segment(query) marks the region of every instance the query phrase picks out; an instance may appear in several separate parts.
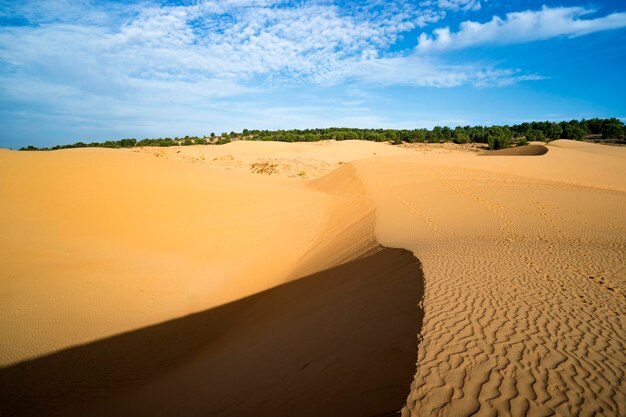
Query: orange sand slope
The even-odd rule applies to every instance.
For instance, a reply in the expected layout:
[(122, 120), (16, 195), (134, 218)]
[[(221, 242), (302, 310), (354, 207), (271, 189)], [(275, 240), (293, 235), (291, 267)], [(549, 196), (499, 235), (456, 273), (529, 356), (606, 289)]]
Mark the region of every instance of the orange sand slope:
[(410, 250), (422, 263), (425, 283), (424, 314), (414, 382), (405, 388), (408, 396), (402, 416), (544, 415), (626, 415), (626, 329), (626, 149), (565, 141), (550, 142), (547, 154), (531, 156), (481, 156), (466, 147), (393, 147), (386, 144), (352, 141), (293, 144), (236, 142), (228, 145), (162, 149), (108, 150), (89, 149), (42, 153), (0, 152), (0, 221), (4, 234), (0, 238), (0, 323), (2, 330), (0, 364), (6, 365), (235, 301), (286, 282), (366, 256), (377, 244)]
[(373, 208), (368, 200), (360, 197), (336, 196), (304, 186), (300, 181), (277, 181), (273, 178), (247, 173), (228, 173), (180, 161), (163, 160), (122, 150), (86, 149), (44, 153), (1, 152), (1, 160), (0, 251), (1, 327), (0, 365), (7, 364), (220, 305), (355, 258), (374, 246), (373, 229)]

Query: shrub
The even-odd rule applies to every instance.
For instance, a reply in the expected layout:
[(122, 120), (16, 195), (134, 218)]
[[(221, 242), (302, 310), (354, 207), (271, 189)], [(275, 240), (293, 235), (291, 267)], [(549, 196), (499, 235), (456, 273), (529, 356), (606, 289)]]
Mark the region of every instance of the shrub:
[(453, 138), (454, 139), (452, 139), (454, 143), (459, 144), (464, 144), (468, 142), (469, 140), (468, 136), (463, 132), (456, 132), (456, 130)]
[(495, 150), (509, 147), (512, 134), (511, 134), (510, 130), (500, 127), (490, 127), (487, 132), (487, 142), (490, 149)]
[(601, 134), (602, 132), (602, 138), (606, 139), (610, 138), (617, 139), (621, 137), (624, 125), (620, 120), (615, 118), (603, 120)]

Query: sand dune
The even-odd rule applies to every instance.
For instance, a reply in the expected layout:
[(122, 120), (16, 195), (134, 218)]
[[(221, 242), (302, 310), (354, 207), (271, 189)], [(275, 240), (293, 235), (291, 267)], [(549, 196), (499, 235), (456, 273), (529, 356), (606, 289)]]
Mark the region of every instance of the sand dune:
[[(260, 292), (311, 281), (314, 273), (371, 258), (378, 244), (412, 251), (424, 270), (424, 318), (417, 355), (411, 363), (412, 384), (406, 383), (403, 416), (527, 415), (532, 416), (626, 415), (626, 328), (626, 149), (566, 141), (550, 142), (547, 153), (529, 158), (522, 155), (479, 156), (477, 148), (434, 145), (395, 147), (381, 143), (329, 142), (300, 144), (238, 142), (222, 146), (124, 150), (73, 150), (45, 153), (0, 152), (0, 225), (5, 233), (0, 239), (1, 365), (35, 363), (34, 372), (20, 374), (19, 364), (0, 371), (2, 381), (28, 380), (50, 371), (50, 353), (90, 341), (95, 347), (121, 332), (131, 335), (177, 317), (245, 305)], [(157, 379), (141, 377), (116, 393), (105, 386), (102, 407), (92, 403), (90, 412), (139, 414), (149, 398), (164, 396), (176, 380), (190, 396), (207, 394), (183, 384), (219, 368), (211, 354), (193, 354), (182, 347)], [(286, 364), (287, 380), (302, 382), (301, 390), (273, 403), (272, 410), (292, 410), (292, 415), (369, 415), (392, 412), (398, 408), (368, 405), (353, 413), (328, 404), (302, 411), (298, 401), (313, 400), (333, 378), (304, 381), (307, 370), (300, 371)], [(254, 326), (228, 334), (241, 340), (228, 345), (228, 361), (246, 356), (237, 346), (257, 346), (256, 333), (271, 328), (291, 341), (300, 325), (260, 319)], [(262, 390), (248, 402), (236, 391), (229, 391), (228, 405), (207, 415), (250, 415), (249, 409), (262, 401), (277, 401), (276, 390)], [(347, 297), (322, 298), (317, 301), (339, 317), (355, 312)], [(370, 330), (397, 347), (399, 334), (386, 334), (374, 323)], [(284, 315), (305, 321), (311, 311), (295, 313), (287, 302)], [(370, 369), (366, 358), (359, 356), (349, 369)], [(322, 338), (316, 349), (327, 355), (333, 343)], [(343, 272), (332, 279), (338, 283), (361, 274)], [(268, 164), (264, 175), (253, 172), (251, 164)], [(222, 345), (203, 341), (203, 353)], [(78, 350), (69, 349), (56, 354), (72, 358)], [(202, 406), (189, 405), (189, 414), (201, 413)], [(394, 290), (383, 285), (380, 290), (389, 299)], [(192, 356), (203, 364), (194, 374)], [(44, 399), (48, 392), (45, 384), (36, 395)], [(361, 400), (365, 405), (370, 396), (358, 390)], [(114, 408), (121, 398), (131, 407)], [(328, 293), (314, 285), (308, 293)], [(344, 322), (364, 325), (373, 319)], [(162, 367), (148, 361), (147, 370)], [(324, 366), (314, 358), (311, 366)], [(387, 268), (383, 276), (395, 277)]]
[(2, 203), (0, 207), (0, 269), (1, 303), (0, 326), (3, 330), (0, 364), (6, 364), (206, 309), (250, 295), (302, 276), (338, 265), (366, 252), (375, 245), (373, 208), (367, 199), (331, 195), (304, 186), (299, 182), (283, 182), (265, 176), (233, 172), (224, 177), (223, 171), (175, 160), (158, 159), (128, 151), (86, 149), (46, 153), (2, 152)]
[(140, 152), (160, 158), (180, 160), (219, 169), (247, 172), (251, 172), (253, 164), (268, 164), (274, 166), (272, 171), (275, 176), (295, 178), (303, 180), (320, 177), (331, 172), (342, 164), (356, 160), (378, 156), (401, 155), (411, 154), (409, 150), (398, 147), (385, 146), (375, 142), (349, 140), (340, 142), (332, 141), (323, 141), (311, 143), (262, 142), (236, 141), (224, 146), (197, 146), (166, 148), (150, 148), (136, 149), (135, 152)]

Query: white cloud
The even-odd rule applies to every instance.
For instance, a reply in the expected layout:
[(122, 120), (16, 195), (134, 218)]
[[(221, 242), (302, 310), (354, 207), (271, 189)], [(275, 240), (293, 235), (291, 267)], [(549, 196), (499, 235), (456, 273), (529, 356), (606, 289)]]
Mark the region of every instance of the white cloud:
[(550, 8), (545, 6), (540, 10), (508, 13), (503, 20), (495, 15), (491, 21), (484, 23), (466, 21), (461, 23), (459, 32), (453, 32), (447, 27), (434, 30), (432, 37), (422, 32), (416, 49), (421, 52), (440, 50), (452, 50), (481, 45), (503, 45), (523, 43), (557, 37), (576, 37), (600, 31), (622, 28), (626, 27), (626, 13), (614, 13), (603, 17), (591, 18), (584, 18), (594, 11), (580, 7), (560, 8)]
[[(23, 17), (33, 25), (0, 28), (0, 60), (11, 68), (8, 75), (0, 76), (0, 87), (10, 96), (16, 84), (38, 82), (61, 86), (90, 94), (140, 99), (152, 87), (151, 99), (165, 98), (170, 90), (185, 90), (185, 85), (197, 85), (189, 94), (199, 99), (236, 94), (264, 87), (296, 83), (331, 85), (355, 78), (364, 69), (404, 63), (388, 50), (406, 32), (439, 20), (445, 15), (445, 11), (473, 9), (481, 5), (477, 0), (439, 0), (428, 6), (418, 7), (410, 0), (391, 2), (376, 0), (353, 3), (341, 7), (330, 1), (293, 3), (276, 0), (206, 0), (183, 6), (164, 6), (152, 3), (136, 4), (102, 3), (89, 0), (32, 0), (5, 8), (5, 14)], [(412, 84), (441, 86), (458, 85), (441, 79), (464, 79), (473, 84), (474, 77), (460, 77), (456, 70), (446, 75), (446, 68), (433, 69), (433, 63), (412, 62), (413, 66), (424, 67), (413, 75), (425, 74), (423, 80)], [(387, 72), (391, 76), (384, 83), (405, 82), (406, 76), (398, 70)]]
[(465, 11), (471, 10), (472, 11), (481, 10), (481, 4), (480, 0), (438, 0), (438, 6), (445, 9), (456, 11), (462, 10)]
[(502, 87), (524, 81), (544, 79), (537, 75), (524, 73), (518, 69), (499, 69), (485, 64), (479, 65), (474, 64), (456, 65), (446, 64), (435, 59), (416, 55), (406, 57), (384, 58), (373, 61), (363, 62), (347, 69), (343, 75), (346, 79), (352, 79), (377, 85), (403, 85), (421, 87), (432, 87), (447, 88), (465, 85), (472, 85), (480, 88), (489, 87)]
[[(287, 88), (325, 87), (362, 88), (395, 85), (424, 86), (444, 88), (463, 85), (500, 86), (536, 78), (516, 70), (495, 68), (489, 65), (451, 65), (408, 50), (394, 52), (393, 47), (407, 32), (438, 21), (451, 12), (477, 9), (481, 2), (472, 0), (438, 0), (425, 2), (419, 7), (414, 0), (349, 2), (340, 6), (331, 0), (301, 1), (269, 0), (214, 0), (194, 1), (182, 6), (165, 6), (153, 0), (132, 3), (89, 0), (26, 0), (19, 2), (0, 0), (0, 16), (20, 24), (0, 27), (0, 102), (4, 103), (0, 120), (15, 125), (20, 120), (39, 120), (49, 125), (55, 123), (82, 126), (90, 125), (97, 131), (115, 128), (122, 132), (131, 124), (152, 126), (153, 131), (173, 132), (166, 127), (181, 122), (188, 126), (205, 126), (208, 117), (220, 121), (233, 120), (234, 101), (248, 94), (247, 100)], [(339, 122), (367, 111), (353, 107)], [(239, 110), (252, 120), (253, 110)], [(255, 119), (260, 126), (264, 117)]]
[(419, 3), (420, 6), (425, 7), (429, 7), (436, 6), (443, 10), (460, 11), (476, 11), (481, 9), (481, 0), (424, 0)]

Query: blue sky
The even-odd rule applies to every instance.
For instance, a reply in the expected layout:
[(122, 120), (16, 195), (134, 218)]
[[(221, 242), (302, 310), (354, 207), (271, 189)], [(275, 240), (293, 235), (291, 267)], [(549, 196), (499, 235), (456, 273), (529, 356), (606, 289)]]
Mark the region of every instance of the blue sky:
[(618, 1), (425, 0), (411, 1), (198, 0), (188, 1), (0, 0), (0, 146), (14, 148), (30, 144), (39, 146), (109, 139), (200, 135), (231, 130), (308, 128), (333, 126), (401, 128), (432, 127), (436, 125), (496, 124), (592, 117), (626, 117), (626, 2)]

